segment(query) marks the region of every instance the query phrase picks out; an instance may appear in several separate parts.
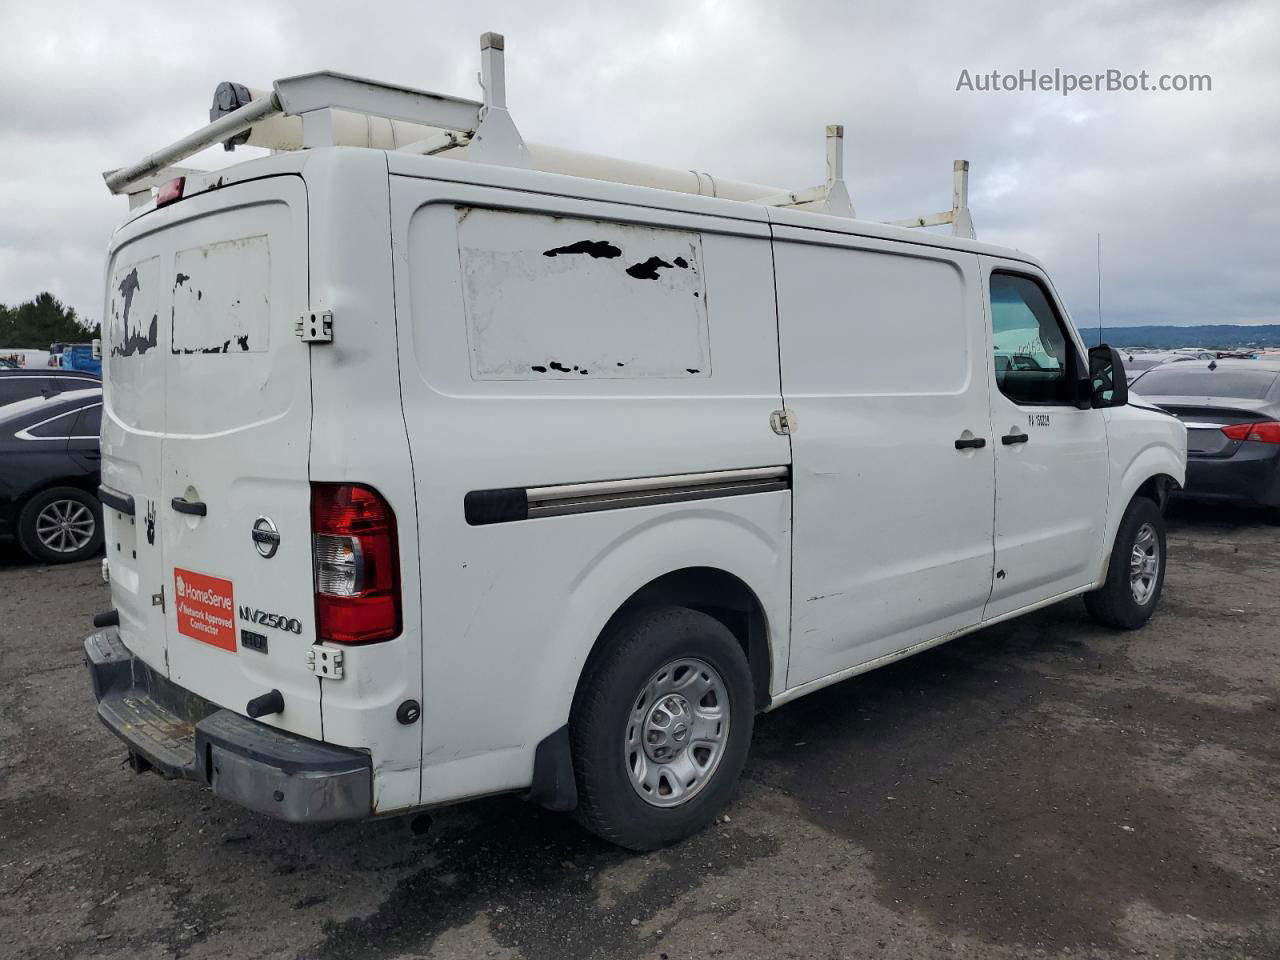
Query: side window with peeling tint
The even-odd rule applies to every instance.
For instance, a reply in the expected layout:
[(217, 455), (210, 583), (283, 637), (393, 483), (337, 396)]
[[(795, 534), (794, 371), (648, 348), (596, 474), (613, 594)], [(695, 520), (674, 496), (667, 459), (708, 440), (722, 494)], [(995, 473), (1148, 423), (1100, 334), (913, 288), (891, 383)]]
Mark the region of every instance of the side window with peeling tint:
[(700, 378), (712, 375), (701, 235), (695, 232), (587, 219), (566, 218), (466, 207), (458, 209), (458, 243), (473, 380)]
[(116, 359), (142, 355), (155, 348), (157, 343), (159, 302), (160, 262), (158, 257), (151, 258), (117, 267), (112, 279), (108, 309), (107, 338), (110, 355)]
[(250, 236), (179, 250), (175, 258), (175, 274), (172, 279), (173, 299), (171, 351), (175, 354), (232, 354), (267, 351), (269, 345), (271, 262), (269, 242), (267, 236)]

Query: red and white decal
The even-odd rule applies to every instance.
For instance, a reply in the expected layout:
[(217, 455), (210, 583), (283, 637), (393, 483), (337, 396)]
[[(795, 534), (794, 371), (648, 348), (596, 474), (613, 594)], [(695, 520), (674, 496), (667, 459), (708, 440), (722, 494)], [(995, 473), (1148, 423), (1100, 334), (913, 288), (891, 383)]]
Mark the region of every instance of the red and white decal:
[(235, 611), (231, 581), (175, 567), (175, 608), (179, 633), (228, 651), (236, 652)]

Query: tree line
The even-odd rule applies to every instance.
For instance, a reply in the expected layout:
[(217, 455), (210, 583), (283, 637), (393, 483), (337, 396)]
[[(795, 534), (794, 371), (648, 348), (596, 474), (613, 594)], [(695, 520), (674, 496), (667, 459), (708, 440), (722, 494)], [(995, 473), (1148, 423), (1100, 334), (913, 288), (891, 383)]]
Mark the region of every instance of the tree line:
[(100, 324), (80, 318), (74, 309), (64, 304), (48, 291), (39, 294), (33, 299), (14, 306), (0, 305), (0, 348), (48, 349), (49, 345), (56, 342), (86, 342), (100, 337)]

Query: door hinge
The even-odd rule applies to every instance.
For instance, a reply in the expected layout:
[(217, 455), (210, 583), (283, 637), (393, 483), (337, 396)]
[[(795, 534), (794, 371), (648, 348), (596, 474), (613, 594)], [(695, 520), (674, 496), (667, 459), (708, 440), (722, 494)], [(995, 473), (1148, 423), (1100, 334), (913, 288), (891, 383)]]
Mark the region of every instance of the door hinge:
[(162, 585), (159, 592), (151, 595), (151, 606), (159, 606), (164, 613), (165, 607), (164, 587)]
[(797, 425), (795, 414), (792, 410), (785, 408), (773, 411), (770, 415), (770, 425), (775, 434), (782, 435), (789, 435), (795, 432)]
[(317, 644), (309, 647), (306, 656), (306, 660), (309, 670), (322, 679), (340, 680), (344, 677), (344, 652), (340, 650), (333, 650)]
[(296, 335), (305, 343), (329, 343), (333, 341), (333, 311), (306, 312), (296, 321), (295, 330)]

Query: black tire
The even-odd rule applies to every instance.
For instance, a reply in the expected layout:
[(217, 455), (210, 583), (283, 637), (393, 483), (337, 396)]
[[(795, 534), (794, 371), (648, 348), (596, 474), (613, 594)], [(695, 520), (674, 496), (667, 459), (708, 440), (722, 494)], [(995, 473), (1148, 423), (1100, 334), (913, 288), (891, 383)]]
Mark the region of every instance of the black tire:
[[(19, 516), (17, 528), (18, 540), (25, 552), (38, 561), (46, 563), (68, 563), (84, 560), (99, 552), (103, 545), (103, 522), (101, 504), (90, 494), (77, 488), (61, 486), (47, 489), (33, 496), (24, 506)], [(78, 505), (86, 509), (92, 521), (91, 530), (77, 518), (74, 531), (68, 530), (67, 549), (60, 549), (41, 538), (41, 530), (58, 509), (78, 518), (84, 515), (72, 505)], [(81, 544), (76, 543), (82, 538), (82, 532), (89, 532), (88, 540)]]
[[(1093, 618), (1106, 625), (1123, 629), (1135, 629), (1145, 624), (1154, 613), (1161, 595), (1167, 562), (1164, 518), (1158, 506), (1147, 497), (1135, 497), (1127, 509), (1118, 528), (1109, 563), (1107, 578), (1102, 587), (1085, 595), (1086, 606)], [(1131, 583), (1131, 557), (1140, 533), (1149, 524), (1154, 533), (1158, 561), (1150, 594), (1141, 603), (1135, 596)]]
[[(605, 840), (630, 850), (653, 850), (679, 841), (709, 824), (731, 797), (741, 774), (750, 745), (754, 716), (753, 686), (748, 662), (738, 641), (726, 627), (711, 616), (682, 607), (666, 606), (635, 611), (611, 627), (588, 663), (575, 696), (568, 727), (579, 802), (574, 815), (583, 826)], [(716, 763), (679, 806), (658, 807), (640, 796), (641, 787), (633, 786), (629, 757), (641, 751), (626, 746), (629, 733), (642, 727), (634, 719), (638, 712), (654, 709), (656, 702), (641, 707), (651, 680), (656, 680), (667, 665), (684, 658), (696, 658), (717, 672), (727, 695), (728, 728)], [(660, 771), (665, 767), (656, 763), (651, 770)]]

